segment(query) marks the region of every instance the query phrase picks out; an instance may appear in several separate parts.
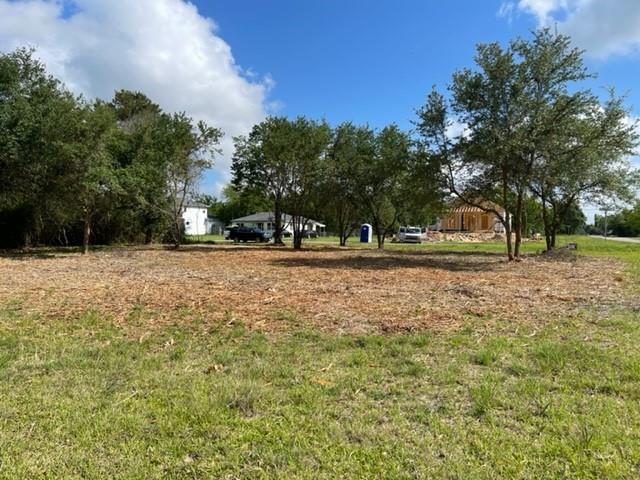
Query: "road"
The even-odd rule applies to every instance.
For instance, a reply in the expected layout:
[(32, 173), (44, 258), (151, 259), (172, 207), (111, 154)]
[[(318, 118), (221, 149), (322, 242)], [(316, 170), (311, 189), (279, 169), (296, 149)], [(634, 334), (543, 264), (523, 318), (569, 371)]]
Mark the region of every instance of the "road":
[[(608, 240), (623, 242), (634, 243), (639, 243), (640, 245), (640, 238), (634, 237), (615, 237), (609, 236), (605, 238)], [(591, 235), (592, 238), (606, 239), (604, 238), (606, 237), (602, 236)]]

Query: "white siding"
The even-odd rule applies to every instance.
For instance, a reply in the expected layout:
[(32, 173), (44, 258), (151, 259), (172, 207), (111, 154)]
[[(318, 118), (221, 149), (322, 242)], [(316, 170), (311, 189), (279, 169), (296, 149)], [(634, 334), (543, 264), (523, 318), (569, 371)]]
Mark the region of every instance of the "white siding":
[(207, 217), (208, 219), (207, 208), (191, 207), (185, 207), (182, 217), (184, 222), (186, 235), (204, 235), (208, 233)]

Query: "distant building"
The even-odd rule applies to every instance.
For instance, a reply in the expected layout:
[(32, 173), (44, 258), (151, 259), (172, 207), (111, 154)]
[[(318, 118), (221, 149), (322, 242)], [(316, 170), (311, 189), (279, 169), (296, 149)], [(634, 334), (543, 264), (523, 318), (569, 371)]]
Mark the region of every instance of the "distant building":
[(185, 233), (187, 235), (204, 235), (208, 234), (208, 210), (206, 206), (198, 204), (189, 204), (183, 208), (182, 218), (184, 223)]
[(186, 235), (204, 235), (211, 234), (222, 235), (224, 228), (224, 222), (208, 215), (208, 210), (207, 206), (199, 204), (189, 204), (183, 208), (182, 217)]
[(225, 223), (221, 220), (212, 216), (208, 216), (207, 223), (208, 221), (208, 233), (215, 235), (223, 235), (225, 226)]
[[(443, 217), (439, 219), (436, 225), (436, 229), (440, 231), (453, 231), (473, 233), (487, 232), (504, 233), (504, 226), (494, 212), (487, 212), (478, 207), (470, 205), (458, 200), (454, 202), (449, 210)], [(485, 208), (491, 208), (497, 211), (504, 216), (506, 211), (501, 207), (489, 201), (483, 201), (482, 204)]]
[[(260, 212), (254, 214), (233, 219), (232, 224), (234, 225), (252, 227), (258, 228), (266, 232), (273, 234), (275, 230), (275, 215), (271, 212)], [(308, 218), (304, 226), (304, 230), (313, 231), (323, 235), (326, 225), (320, 222)], [(283, 213), (281, 219), (281, 224), (284, 232), (293, 234), (292, 216)]]

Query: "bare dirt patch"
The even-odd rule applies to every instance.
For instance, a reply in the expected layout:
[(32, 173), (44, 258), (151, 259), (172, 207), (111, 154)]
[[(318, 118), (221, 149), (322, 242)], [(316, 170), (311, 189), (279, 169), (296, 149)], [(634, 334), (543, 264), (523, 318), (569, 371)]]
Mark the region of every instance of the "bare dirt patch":
[(117, 249), (87, 255), (9, 256), (0, 258), (0, 303), (15, 302), (21, 310), (49, 317), (74, 315), (90, 309), (108, 314), (122, 324), (130, 323), (134, 312), (143, 312), (143, 326), (198, 319), (207, 322), (241, 322), (249, 328), (264, 331), (278, 331), (307, 326), (333, 332), (387, 332), (456, 328), (473, 318), (481, 318), (485, 321), (542, 322), (569, 315), (589, 306), (616, 305), (625, 301), (624, 290), (621, 282), (623, 266), (613, 260), (582, 257), (557, 259), (529, 258), (519, 263), (507, 263), (501, 255), (420, 250), (391, 251), (318, 249), (296, 252), (289, 249), (215, 246), (211, 247), (187, 247), (181, 251)]

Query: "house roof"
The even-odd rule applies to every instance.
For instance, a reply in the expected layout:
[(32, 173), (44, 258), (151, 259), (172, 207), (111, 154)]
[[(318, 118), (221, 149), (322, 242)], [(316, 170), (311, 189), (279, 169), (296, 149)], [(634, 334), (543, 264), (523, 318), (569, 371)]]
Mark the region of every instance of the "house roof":
[[(449, 213), (486, 213), (486, 211), (476, 206), (471, 205), (464, 203), (460, 200), (456, 200), (453, 204), (449, 210)], [(481, 200), (477, 202), (483, 206), (487, 209), (502, 210), (502, 207), (490, 201), (486, 200)]]
[[(233, 219), (232, 220), (233, 223), (248, 222), (261, 222), (266, 223), (275, 221), (275, 216), (273, 212), (259, 212), (257, 213)], [(292, 219), (291, 215), (284, 213), (282, 215), (282, 219), (285, 224), (291, 223)], [(323, 227), (326, 226), (322, 223), (311, 219), (307, 219), (307, 222), (317, 224), (315, 225)]]

